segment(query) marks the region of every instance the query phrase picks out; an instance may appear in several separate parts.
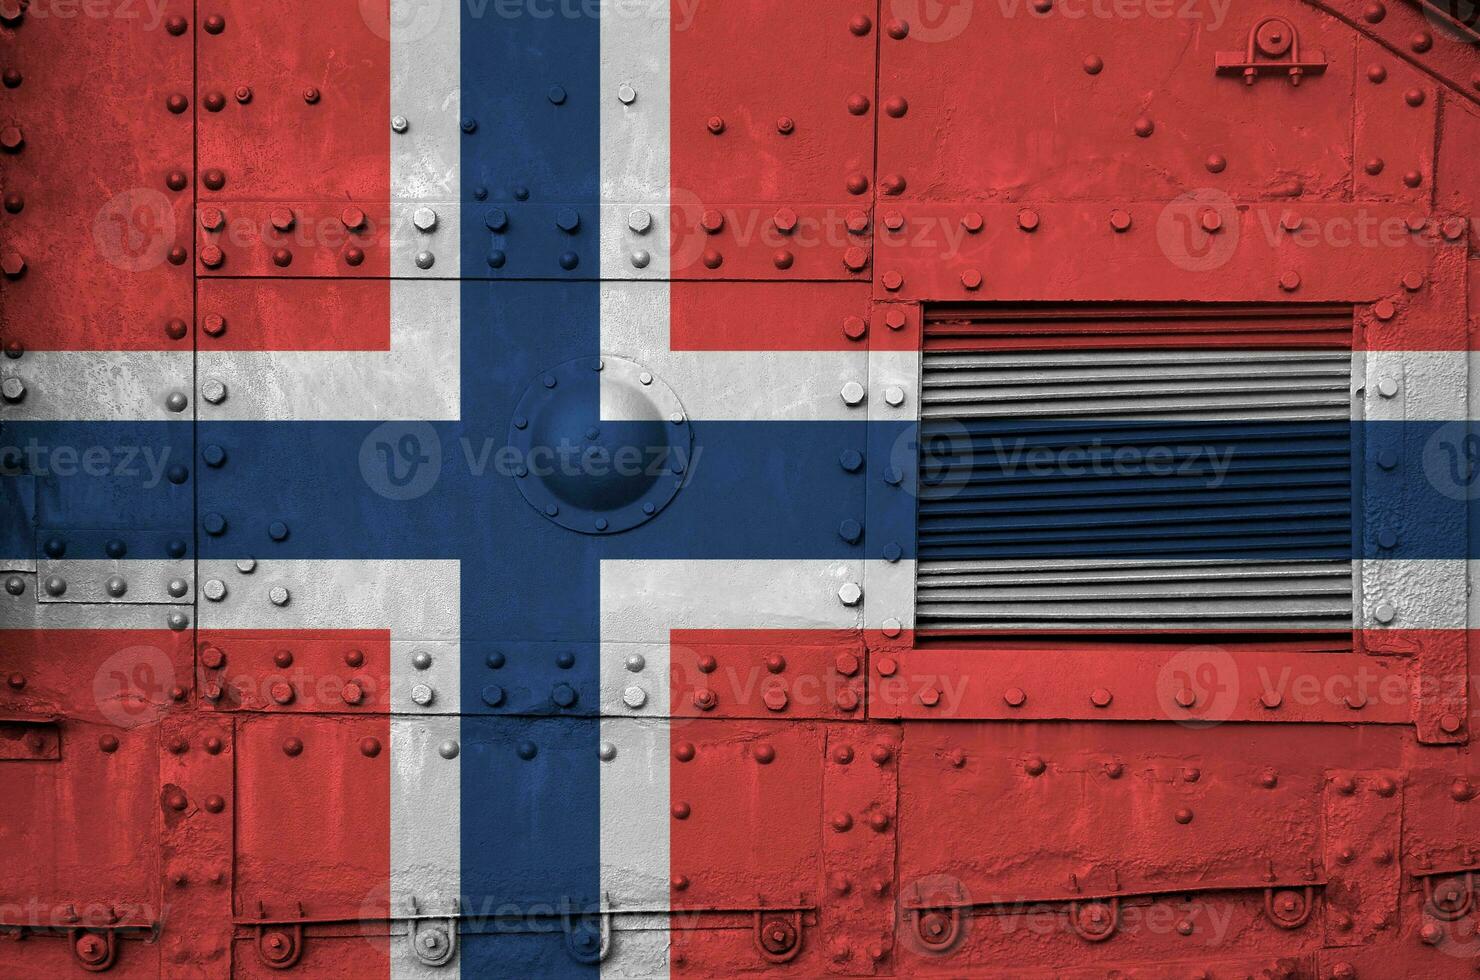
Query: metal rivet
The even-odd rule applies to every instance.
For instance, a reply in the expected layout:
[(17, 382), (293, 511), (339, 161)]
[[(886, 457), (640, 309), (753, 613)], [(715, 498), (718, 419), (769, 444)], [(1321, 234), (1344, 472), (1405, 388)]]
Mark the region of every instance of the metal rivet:
[(631, 654), (626, 658), (624, 666), (630, 672), (637, 673), (643, 671), (646, 665), (645, 658), (640, 654)]
[(1390, 603), (1382, 602), (1377, 605), (1374, 609), (1373, 615), (1377, 621), (1384, 624), (1391, 623), (1396, 617), (1396, 607)]
[(416, 650), (412, 656), (412, 664), (415, 670), (425, 670), (429, 669), (432, 663), (432, 657), (426, 650)]
[(423, 250), (417, 253), (415, 257), (415, 263), (417, 267), (424, 270), (429, 269), (435, 264), (435, 257), (432, 252)]
[(634, 267), (640, 269), (645, 268), (650, 264), (651, 256), (647, 250), (636, 250), (631, 255), (631, 262)]
[(445, 759), (450, 760), (456, 758), (460, 752), (460, 744), (455, 740), (448, 739), (442, 742), (438, 748), (439, 755)]
[(46, 592), (53, 597), (60, 596), (66, 592), (67, 584), (65, 580), (59, 576), (50, 576), (45, 580), (44, 587)]
[(1380, 378), (1377, 384), (1377, 391), (1382, 398), (1392, 398), (1396, 396), (1399, 390), (1399, 386), (1397, 381), (1391, 378)]
[(203, 591), (204, 596), (210, 601), (218, 602), (224, 599), (227, 593), (227, 588), (224, 582), (218, 579), (210, 579), (204, 584)]
[(598, 753), (599, 759), (604, 762), (611, 762), (616, 758), (617, 752), (616, 746), (610, 742), (602, 742), (599, 746)]

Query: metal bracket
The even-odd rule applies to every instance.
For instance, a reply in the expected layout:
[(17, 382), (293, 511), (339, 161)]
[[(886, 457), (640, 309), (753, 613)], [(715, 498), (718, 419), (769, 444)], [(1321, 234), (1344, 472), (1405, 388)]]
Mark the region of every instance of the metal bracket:
[(74, 958), (83, 969), (90, 972), (101, 972), (109, 970), (116, 962), (118, 951), (116, 930), (105, 927), (76, 927), (68, 930)]
[(1455, 921), (1469, 913), (1474, 908), (1474, 870), (1414, 873), (1414, 877), (1418, 879), (1424, 893), (1424, 909), (1429, 916), (1442, 921)]
[(564, 926), (566, 947), (572, 958), (585, 965), (593, 965), (605, 961), (610, 954), (612, 941), (612, 929), (611, 922), (613, 914), (608, 901), (600, 911), (578, 917), (583, 920), (595, 918), (597, 926), (597, 941), (594, 946), (590, 942), (591, 932), (578, 928), (572, 920), (567, 919)]
[(1266, 912), (1275, 925), (1286, 930), (1294, 930), (1306, 924), (1310, 917), (1314, 906), (1314, 887), (1306, 884), (1303, 889), (1268, 887), (1264, 888), (1264, 901)]
[[(255, 925), (255, 947), (260, 960), (268, 968), (276, 970), (286, 970), (296, 965), (302, 954), (304, 941), (303, 922), (271, 923), (263, 921)], [(266, 909), (259, 900), (258, 907), (260, 919), (266, 919)], [(305, 916), (302, 904), (297, 903), (299, 920)]]
[(916, 935), (923, 949), (933, 954), (943, 954), (952, 951), (962, 935), (962, 914), (960, 908), (946, 909), (915, 909), (909, 910), (914, 919)]
[(1120, 896), (1112, 896), (1106, 900), (1093, 900), (1082, 904), (1077, 900), (1070, 903), (1069, 922), (1075, 933), (1088, 942), (1096, 943), (1106, 941), (1114, 935), (1119, 926)]
[(757, 907), (753, 914), (753, 940), (757, 949), (766, 961), (773, 964), (784, 964), (796, 958), (802, 948), (803, 942), (805, 896), (800, 899), (795, 907), (786, 909), (768, 908), (763, 896), (757, 896)]
[[(407, 942), (413, 957), (421, 964), (432, 967), (441, 967), (450, 963), (456, 953), (457, 927), (460, 913), (459, 904), (454, 900), (452, 911), (447, 916), (433, 916), (421, 914), (414, 896), (410, 900), (410, 913), (407, 926)], [(423, 928), (423, 922), (444, 922), (446, 925)]]
[(1297, 30), (1291, 22), (1282, 17), (1266, 17), (1251, 28), (1245, 50), (1241, 52), (1219, 52), (1216, 57), (1216, 73), (1242, 75), (1246, 85), (1252, 85), (1260, 74), (1287, 74), (1293, 86), (1298, 86), (1304, 74), (1322, 74), (1327, 66), (1326, 57), (1321, 49), (1308, 49), (1302, 57)]

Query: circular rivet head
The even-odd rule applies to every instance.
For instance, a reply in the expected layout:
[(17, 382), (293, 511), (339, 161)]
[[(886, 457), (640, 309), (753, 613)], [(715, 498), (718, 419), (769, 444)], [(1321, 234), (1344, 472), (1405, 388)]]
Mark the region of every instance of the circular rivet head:
[(564, 104), (567, 100), (567, 93), (563, 86), (557, 85), (552, 85), (547, 92), (547, 99), (554, 105), (559, 106)]
[(448, 760), (456, 758), (460, 752), (460, 744), (455, 740), (449, 739), (441, 742), (438, 748), (438, 752), (441, 757)]
[(412, 700), (416, 705), (424, 707), (428, 706), (433, 703), (435, 696), (435, 692), (429, 685), (423, 684), (418, 684), (413, 686), (411, 693)]
[(1397, 609), (1392, 603), (1382, 602), (1377, 605), (1373, 611), (1373, 616), (1379, 623), (1386, 624), (1393, 622), (1396, 617)]
[(210, 601), (215, 602), (223, 601), (227, 593), (227, 588), (224, 582), (218, 579), (210, 579), (204, 584), (203, 591), (204, 596)]
[(634, 685), (626, 688), (623, 693), (623, 702), (630, 709), (637, 709), (642, 707), (646, 704), (647, 698), (647, 694), (645, 690), (638, 686)]
[(14, 596), (22, 595), (25, 591), (25, 581), (19, 576), (13, 575), (7, 578), (5, 587), (8, 594)]
[(394, 115), (391, 120), (391, 127), (394, 132), (399, 134), (407, 132), (409, 128), (409, 122), (406, 117), (399, 115)]
[(854, 381), (846, 382), (841, 391), (841, 396), (846, 405), (855, 406), (863, 402), (865, 395), (865, 390), (862, 384)]
[(862, 597), (862, 589), (857, 583), (851, 582), (846, 582), (838, 589), (838, 595), (841, 602), (846, 606), (852, 607), (858, 605)]
[(645, 658), (640, 654), (631, 654), (625, 660), (624, 666), (629, 672), (638, 673), (644, 670), (646, 665)]
[(423, 206), (415, 209), (413, 213), (413, 223), (417, 229), (423, 232), (431, 232), (436, 228), (438, 220), (437, 212), (432, 208)]
[(416, 650), (412, 656), (412, 664), (415, 669), (420, 670), (426, 670), (432, 665), (432, 658), (429, 652), (422, 650)]
[(646, 250), (637, 250), (632, 253), (630, 259), (634, 268), (641, 269), (647, 268), (651, 261), (651, 254)]
[(67, 589), (67, 584), (65, 580), (59, 576), (48, 576), (44, 583), (44, 588), (47, 594), (55, 597), (63, 595)]
[(599, 744), (598, 752), (598, 756), (601, 761), (606, 762), (611, 762), (617, 757), (617, 748), (612, 742), (603, 742)]
[(166, 397), (165, 406), (169, 411), (176, 413), (183, 412), (188, 405), (188, 399), (186, 395), (180, 392), (173, 392)]
[(429, 251), (424, 250), (417, 253), (415, 257), (415, 263), (418, 268), (425, 270), (432, 268), (435, 262), (435, 257), (433, 253)]

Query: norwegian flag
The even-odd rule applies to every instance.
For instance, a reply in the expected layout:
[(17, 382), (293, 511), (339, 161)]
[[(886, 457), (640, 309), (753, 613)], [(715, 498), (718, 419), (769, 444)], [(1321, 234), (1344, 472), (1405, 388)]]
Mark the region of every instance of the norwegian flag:
[[(1261, 712), (1259, 672), (1293, 664), (1325, 681), (1344, 678), (1370, 649), (1393, 679), (1416, 648), (1426, 671), (1463, 683), (1464, 636), (1468, 512), (1480, 449), (1466, 422), (1467, 337), (1421, 293), (1400, 328), (1367, 277), (1410, 293), (1402, 249), (1280, 276), (1256, 236), (1280, 206), (1201, 194), (1137, 205), (907, 199), (905, 177), (874, 162), (882, 150), (950, 138), (963, 155), (991, 156), (986, 135), (911, 131), (913, 107), (890, 83), (941, 72), (907, 60), (882, 71), (881, 45), (955, 42), (970, 3), (438, 2), (345, 0), (314, 6), (222, 0), (154, 8), (71, 34), (35, 6), (4, 37), (120, 73), (150, 66), (143, 96), (27, 69), (25, 140), (7, 184), (26, 189), (6, 260), (3, 458), (6, 691), (4, 729), (113, 803), (108, 811), (65, 799), (41, 773), (5, 784), (0, 842), (44, 852), (0, 897), (75, 942), (0, 975), (33, 975), (107, 961), (129, 976), (232, 976), (299, 967), (316, 976), (712, 976), (785, 965), (810, 973), (887, 971), (902, 920), (897, 872), (960, 872), (959, 840), (899, 847), (901, 720), (974, 719), (1248, 721)], [(1028, 412), (960, 423), (947, 398), (930, 403), (931, 358), (991, 377), (977, 407), (1031, 401), (1086, 353), (1101, 370), (1123, 351), (1353, 352), (1341, 416), (1317, 435), (1353, 446), (1350, 540), (1278, 541), (1330, 501), (1273, 483), (1197, 520), (1218, 527), (1168, 557), (1160, 539), (1084, 534), (1106, 519), (1043, 516), (1044, 500), (1119, 492), (1058, 467), (1029, 492), (961, 494)], [(1127, 646), (1116, 635), (1146, 623), (1011, 615), (1006, 646), (965, 642), (993, 627), (944, 628), (917, 646), (917, 573), (927, 556), (948, 562), (1337, 560), (1355, 581), (1351, 631), (1374, 642), (1333, 652), (1289, 640), (1234, 659)], [(1284, 327), (1210, 340), (1177, 330), (1029, 329), (980, 307), (1056, 302), (1056, 327), (1130, 294), (1165, 313), (1221, 267), (1208, 302), (1270, 305), (1298, 288), (1308, 316), (1347, 299), (1345, 327), (1315, 338)], [(1170, 399), (1131, 414), (1140, 442), (1175, 442), (1204, 407)], [(1416, 724), (1430, 741), (1458, 741), (1464, 690), (1425, 701)], [(120, 128), (83, 149), (68, 114), (95, 97)], [(1043, 409), (1027, 451), (1092, 431)], [(1121, 508), (1143, 529), (1186, 500), (1157, 497)], [(933, 825), (951, 794), (915, 783), (915, 817)], [(1385, 482), (1388, 454), (1423, 460), (1428, 481)], [(1146, 231), (1114, 264), (1082, 242)], [(1372, 705), (1362, 720), (1410, 722), (1407, 701)], [(1293, 702), (1283, 719), (1330, 722), (1349, 716)], [(70, 248), (45, 244), (46, 223), (85, 228)], [(108, 189), (99, 199), (57, 187), (48, 171)], [(1032, 658), (1067, 633), (1091, 634), (1047, 662)], [(68, 910), (101, 889), (107, 910)], [(1462, 264), (1437, 273), (1459, 290)]]

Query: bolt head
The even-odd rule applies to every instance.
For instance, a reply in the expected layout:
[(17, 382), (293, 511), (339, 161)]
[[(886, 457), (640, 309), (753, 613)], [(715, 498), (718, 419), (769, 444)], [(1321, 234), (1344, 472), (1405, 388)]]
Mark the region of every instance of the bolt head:
[(851, 582), (845, 582), (839, 589), (838, 594), (840, 601), (846, 606), (852, 607), (858, 605), (862, 597), (862, 589), (857, 583)]
[(438, 220), (437, 212), (432, 208), (423, 206), (415, 209), (413, 213), (413, 223), (417, 229), (423, 232), (431, 232), (436, 228)]

